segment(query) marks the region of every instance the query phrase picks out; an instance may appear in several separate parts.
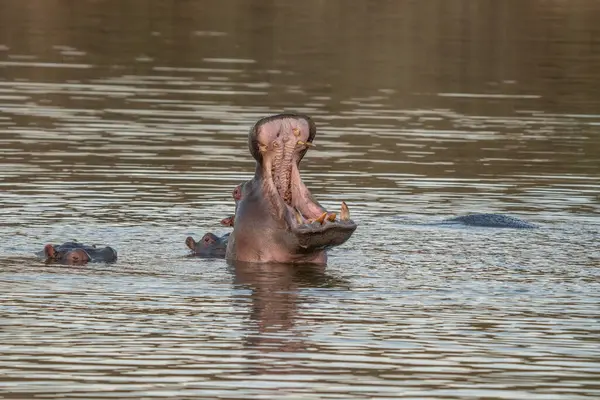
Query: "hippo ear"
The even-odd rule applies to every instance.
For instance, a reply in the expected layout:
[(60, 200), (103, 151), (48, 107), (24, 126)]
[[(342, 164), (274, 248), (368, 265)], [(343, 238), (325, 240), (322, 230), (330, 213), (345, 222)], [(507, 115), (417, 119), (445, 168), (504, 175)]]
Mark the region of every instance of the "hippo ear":
[(196, 241), (190, 236), (188, 236), (185, 241), (186, 246), (192, 250), (195, 250), (196, 245)]
[(56, 257), (56, 250), (55, 250), (53, 245), (51, 244), (47, 244), (44, 248), (44, 253), (46, 257), (46, 258), (53, 259)]
[(242, 184), (238, 184), (234, 189), (232, 193), (232, 196), (235, 201), (237, 201), (241, 200), (242, 196)]
[(235, 215), (222, 219), (220, 222), (222, 226), (233, 227), (234, 225), (234, 223)]

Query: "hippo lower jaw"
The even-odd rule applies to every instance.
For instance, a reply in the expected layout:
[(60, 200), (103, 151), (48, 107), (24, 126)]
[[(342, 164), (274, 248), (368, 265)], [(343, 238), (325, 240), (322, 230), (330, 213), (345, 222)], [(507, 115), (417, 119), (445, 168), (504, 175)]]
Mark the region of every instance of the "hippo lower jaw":
[[(295, 236), (298, 242), (296, 251), (302, 253), (323, 250), (340, 245), (349, 239), (357, 226), (350, 218), (349, 210), (345, 202), (342, 202), (341, 211), (337, 220), (337, 213), (329, 212), (314, 200), (308, 188), (304, 185), (298, 170), (299, 159), (293, 159), (291, 165), (284, 165), (276, 166), (269, 162), (265, 162), (263, 169), (263, 192), (269, 199), (277, 213), (277, 217), (285, 222), (287, 230)], [(281, 185), (281, 181), (286, 182), (286, 186)], [(281, 177), (290, 176), (287, 180)]]

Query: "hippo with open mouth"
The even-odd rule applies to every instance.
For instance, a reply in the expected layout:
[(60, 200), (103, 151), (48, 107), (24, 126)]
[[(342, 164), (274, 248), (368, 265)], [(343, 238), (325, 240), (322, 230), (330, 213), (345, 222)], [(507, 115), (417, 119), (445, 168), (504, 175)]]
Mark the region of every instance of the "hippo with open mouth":
[(46, 262), (53, 262), (71, 265), (79, 265), (91, 262), (113, 262), (117, 260), (117, 252), (112, 248), (107, 246), (101, 248), (94, 245), (87, 245), (74, 241), (72, 242), (66, 242), (61, 245), (55, 245), (49, 244), (45, 245), (43, 251), (38, 253), (38, 255), (45, 258)]
[(300, 177), (299, 164), (315, 137), (316, 129), (314, 122), (307, 116), (295, 114), (281, 114), (260, 119), (251, 129), (249, 135), (249, 149), (256, 162), (255, 176), (241, 185), (234, 218), (232, 224), (234, 229), (228, 239), (226, 259), (248, 262), (312, 263), (325, 264), (327, 259), (326, 250), (344, 243), (350, 238), (357, 226), (350, 218), (348, 207), (343, 201), (339, 220), (335, 213), (329, 212), (315, 201)]

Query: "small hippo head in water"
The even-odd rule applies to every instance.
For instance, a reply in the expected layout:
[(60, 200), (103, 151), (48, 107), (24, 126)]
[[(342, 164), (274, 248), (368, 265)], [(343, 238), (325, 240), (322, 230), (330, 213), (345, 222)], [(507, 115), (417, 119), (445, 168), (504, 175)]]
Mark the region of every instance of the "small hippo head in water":
[(113, 262), (117, 260), (117, 253), (112, 247), (97, 247), (94, 245), (87, 245), (76, 242), (65, 242), (63, 245), (57, 245), (47, 244), (44, 248), (40, 255), (45, 258), (46, 262), (53, 262), (71, 265), (79, 265), (91, 262)]
[(186, 238), (185, 242), (188, 248), (193, 251), (191, 255), (209, 258), (224, 258), (226, 250), (229, 233), (219, 237), (209, 232), (204, 235), (199, 241), (195, 241), (191, 236)]
[(326, 249), (343, 244), (348, 240), (357, 226), (350, 218), (348, 207), (342, 202), (341, 212), (338, 219), (336, 213), (329, 212), (315, 201), (300, 177), (299, 164), (315, 137), (316, 128), (310, 117), (294, 114), (282, 114), (261, 119), (254, 125), (249, 134), (249, 149), (256, 162), (256, 166), (254, 178), (241, 185), (233, 223), (234, 229), (228, 241), (226, 257), (231, 260), (252, 262), (315, 263), (322, 264), (326, 263)]

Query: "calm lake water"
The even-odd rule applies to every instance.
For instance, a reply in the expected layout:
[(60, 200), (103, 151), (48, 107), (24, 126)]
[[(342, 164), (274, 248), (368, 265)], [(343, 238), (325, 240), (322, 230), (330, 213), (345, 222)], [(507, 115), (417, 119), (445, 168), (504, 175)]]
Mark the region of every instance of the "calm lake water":
[[(40, 1), (0, 2), (0, 398), (49, 398), (448, 399), (570, 399), (600, 398), (600, 4), (596, 1), (340, 1)], [(303, 178), (320, 202), (336, 211), (345, 200), (359, 228), (346, 244), (331, 251), (327, 268), (299, 268), (275, 264), (254, 269), (186, 256), (185, 237), (228, 232), (218, 221), (233, 212), (232, 188), (253, 174), (254, 162), (247, 149), (247, 130), (260, 117), (294, 109), (314, 117), (318, 130), (315, 147), (302, 163)], [(119, 251), (119, 262), (75, 267), (46, 265), (33, 255), (47, 244), (73, 240), (113, 246)], [(423, 225), (472, 212), (504, 213), (541, 225), (536, 231)]]

